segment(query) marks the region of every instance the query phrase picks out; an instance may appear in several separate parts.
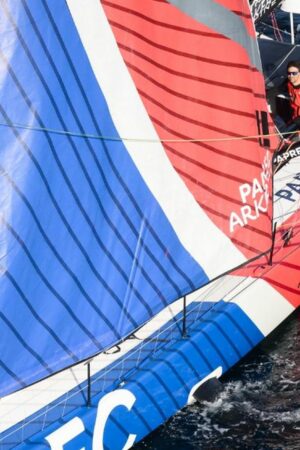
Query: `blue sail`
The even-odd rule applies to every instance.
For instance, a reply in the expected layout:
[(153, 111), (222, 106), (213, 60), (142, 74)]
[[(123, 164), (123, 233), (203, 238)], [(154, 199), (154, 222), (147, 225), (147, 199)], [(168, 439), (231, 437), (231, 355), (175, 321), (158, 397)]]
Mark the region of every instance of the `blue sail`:
[[(230, 10), (224, 5), (208, 0), (210, 14), (204, 14), (199, 6), (188, 7), (188, 2), (147, 2), (147, 14), (139, 1), (89, 1), (86, 10), (78, 1), (6, 0), (0, 3), (0, 188), (1, 210), (0, 251), (0, 326), (1, 340), (0, 397), (13, 392), (102, 351), (121, 341), (173, 301), (268, 250), (271, 244), (271, 204), (270, 153), (257, 138), (242, 142), (236, 139), (257, 134), (260, 121), (267, 118), (263, 81), (250, 17)], [(220, 105), (216, 108), (208, 88), (219, 75), (221, 66), (224, 75), (215, 95)], [(240, 120), (240, 132), (235, 132), (236, 117)], [(219, 52), (215, 58), (202, 53)]]
[[(104, 140), (100, 136), (118, 136), (102, 93), (92, 71), (65, 3), (30, 2), (9, 2), (1, 7), (2, 34), (0, 75), (1, 83), (0, 119), (1, 125), (1, 295), (0, 299), (1, 339), (1, 396), (24, 386), (113, 345), (129, 334), (170, 302), (207, 281), (206, 275), (183, 247), (158, 203), (147, 187), (121, 140)], [(86, 134), (98, 136), (90, 139)]]

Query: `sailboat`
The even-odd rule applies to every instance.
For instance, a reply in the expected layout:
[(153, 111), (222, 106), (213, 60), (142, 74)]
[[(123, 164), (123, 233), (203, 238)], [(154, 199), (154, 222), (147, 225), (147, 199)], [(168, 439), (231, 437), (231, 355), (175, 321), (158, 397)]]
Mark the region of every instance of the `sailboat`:
[(295, 157), (272, 176), (272, 160), (278, 141), (267, 107), (263, 74), (252, 17), (247, 0), (204, 0), (197, 2), (181, 0), (19, 0), (1, 0), (0, 55), (1, 230), (0, 361), (0, 449), (128, 449), (193, 400), (210, 379), (217, 379), (275, 329), (299, 304), (299, 242), (300, 157)]

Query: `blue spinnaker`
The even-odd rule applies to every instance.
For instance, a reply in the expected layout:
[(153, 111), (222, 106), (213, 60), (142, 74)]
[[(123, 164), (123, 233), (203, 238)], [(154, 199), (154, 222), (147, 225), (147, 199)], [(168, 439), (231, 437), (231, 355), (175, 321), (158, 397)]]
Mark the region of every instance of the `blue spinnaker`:
[(157, 201), (151, 193), (128, 153), (122, 141), (102, 139), (98, 136), (118, 136), (104, 97), (94, 76), (66, 3), (26, 1), (1, 3), (0, 106), (1, 234), (0, 326), (1, 334), (0, 397), (99, 352), (121, 340), (172, 301), (207, 281), (206, 274), (183, 247)]

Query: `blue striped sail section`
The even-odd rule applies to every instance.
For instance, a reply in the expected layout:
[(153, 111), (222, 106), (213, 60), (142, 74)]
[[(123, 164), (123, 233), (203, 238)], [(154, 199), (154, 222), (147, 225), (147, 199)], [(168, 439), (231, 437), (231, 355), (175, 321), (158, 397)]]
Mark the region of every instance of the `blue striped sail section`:
[(1, 228), (0, 244), (1, 266), (0, 326), (1, 340), (0, 397), (10, 393), (104, 349), (122, 339), (175, 299), (207, 282), (206, 274), (183, 247), (156, 200), (150, 192), (129, 155), (122, 141), (87, 137), (85, 134), (99, 136), (118, 136), (102, 93), (91, 69), (66, 4), (53, 1), (2, 1), (0, 6), (1, 22), (0, 76), (1, 84), (0, 111), (1, 154), (0, 158)]
[[(218, 368), (224, 373), (235, 364), (263, 339), (263, 334), (238, 305), (221, 301), (217, 303), (206, 302), (188, 305), (188, 339), (182, 338), (179, 315), (171, 326), (168, 322), (164, 328), (145, 342), (101, 372), (92, 377), (91, 384), (92, 397), (90, 406), (86, 407), (86, 397), (87, 387), (86, 383), (67, 393), (65, 397), (39, 411), (29, 419), (27, 425), (18, 425), (0, 435), (0, 440), (3, 450), (15, 448), (27, 450), (32, 447), (43, 450), (52, 442), (52, 447), (56, 435), (56, 445), (60, 444), (66, 449), (92, 448), (92, 441), (109, 449), (123, 449), (131, 434), (136, 443), (187, 404), (191, 391), (196, 384)], [(124, 393), (132, 399), (131, 407), (124, 399)], [(73, 433), (67, 433), (63, 427), (72, 427)], [(138, 358), (140, 358), (137, 370), (133, 370)], [(103, 430), (99, 425), (100, 420), (103, 425)]]

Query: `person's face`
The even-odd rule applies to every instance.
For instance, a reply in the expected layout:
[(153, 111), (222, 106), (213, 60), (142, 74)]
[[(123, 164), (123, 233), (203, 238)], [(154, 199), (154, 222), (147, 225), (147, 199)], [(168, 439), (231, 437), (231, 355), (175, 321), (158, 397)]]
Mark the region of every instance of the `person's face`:
[(295, 86), (299, 85), (300, 83), (300, 72), (298, 68), (293, 66), (292, 66), (288, 68), (287, 73), (289, 81)]

